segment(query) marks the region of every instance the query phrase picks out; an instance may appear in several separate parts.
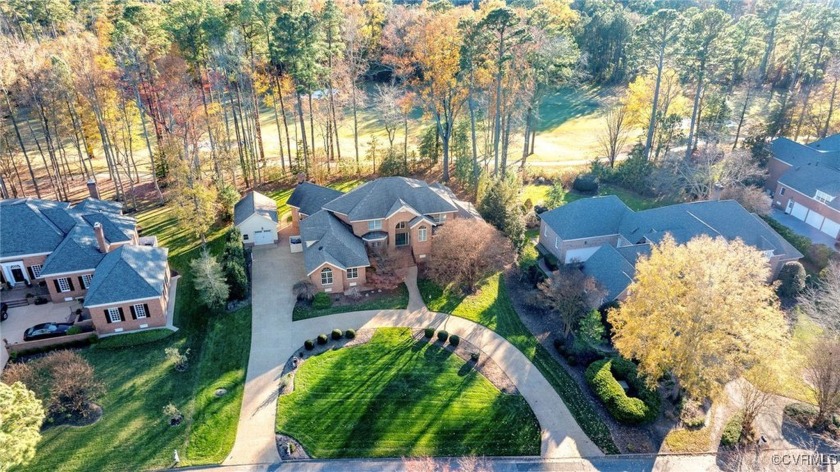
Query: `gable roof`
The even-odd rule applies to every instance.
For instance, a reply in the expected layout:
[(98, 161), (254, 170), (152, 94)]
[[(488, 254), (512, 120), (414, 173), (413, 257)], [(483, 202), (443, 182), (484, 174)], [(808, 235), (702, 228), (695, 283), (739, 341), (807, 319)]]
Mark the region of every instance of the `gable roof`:
[(96, 212), (105, 213), (122, 214), (123, 205), (119, 202), (104, 200), (99, 200), (91, 198), (87, 198), (74, 206), (75, 209), (87, 212)]
[(234, 208), (234, 224), (239, 225), (254, 214), (258, 214), (270, 219), (276, 223), (278, 222), (277, 205), (275, 201), (267, 196), (255, 191), (250, 191), (237, 202)]
[(365, 267), (371, 265), (363, 242), (353, 234), (347, 226), (327, 211), (321, 210), (301, 221), (300, 226), (301, 236), (304, 246), (304, 263), (308, 275), (326, 263), (344, 269), (355, 267)]
[(597, 235), (606, 235), (617, 234), (622, 218), (627, 214), (633, 212), (619, 198), (613, 195), (608, 195), (583, 199), (572, 202), (541, 214), (540, 217), (561, 239), (568, 240), (590, 237)]
[[(836, 197), (840, 197), (840, 133), (814, 142), (808, 145), (801, 144), (785, 138), (778, 138), (771, 143), (771, 153), (777, 159), (792, 166), (779, 177), (779, 182), (809, 197), (814, 197), (817, 190)], [(827, 205), (840, 210), (840, 198), (836, 199)]]
[[(64, 233), (52, 220), (42, 213), (41, 209), (48, 210), (55, 207), (46, 201), (29, 198), (25, 199), (0, 200), (0, 257), (10, 257), (51, 252), (60, 244), (64, 237)], [(53, 212), (54, 217), (59, 213)]]
[(312, 215), (321, 209), (327, 203), (345, 194), (337, 190), (307, 182), (303, 182), (297, 186), (287, 200), (288, 205), (298, 208), (299, 212), (305, 215)]
[(619, 250), (609, 245), (603, 245), (584, 262), (582, 264), (582, 270), (585, 274), (594, 278), (607, 292), (605, 299), (607, 301), (615, 300), (631, 283), (635, 274), (634, 264), (630, 263)]
[(135, 222), (132, 218), (112, 213), (88, 213), (81, 216), (92, 228), (97, 222), (102, 225), (104, 236), (108, 242), (113, 243), (131, 241), (135, 230)]
[(41, 275), (51, 275), (86, 270), (94, 270), (105, 255), (99, 251), (98, 246), (93, 228), (87, 225), (77, 224), (67, 236), (47, 258), (41, 270)]
[(129, 245), (123, 245), (105, 255), (96, 269), (85, 299), (85, 306), (112, 304), (139, 299), (160, 297), (163, 292), (166, 274), (168, 250), (166, 248)]
[(359, 221), (385, 218), (395, 206), (404, 204), (412, 208), (418, 213), (423, 215), (441, 213), (449, 213), (459, 211), (456, 207), (436, 192), (424, 181), (402, 177), (382, 177), (366, 183), (348, 193), (341, 196), (323, 205), (324, 209), (347, 216), (350, 221)]

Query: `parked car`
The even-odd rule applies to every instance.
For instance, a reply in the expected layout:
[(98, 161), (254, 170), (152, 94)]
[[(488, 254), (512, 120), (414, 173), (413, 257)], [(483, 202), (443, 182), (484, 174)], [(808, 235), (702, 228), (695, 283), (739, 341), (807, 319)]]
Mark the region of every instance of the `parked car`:
[(30, 341), (58, 337), (67, 335), (68, 330), (73, 327), (73, 323), (42, 323), (29, 328), (24, 333), (24, 341)]
[(8, 304), (4, 302), (3, 302), (1, 303), (0, 304), (0, 321), (5, 321), (8, 317)]

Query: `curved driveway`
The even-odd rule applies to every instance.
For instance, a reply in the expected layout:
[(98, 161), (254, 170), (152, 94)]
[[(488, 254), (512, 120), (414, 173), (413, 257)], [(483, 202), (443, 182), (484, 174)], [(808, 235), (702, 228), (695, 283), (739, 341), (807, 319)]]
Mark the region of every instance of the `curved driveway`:
[(420, 328), (436, 326), (462, 337), (485, 352), (505, 371), (533, 410), (541, 426), (541, 457), (548, 458), (596, 457), (604, 455), (579, 427), (560, 397), (536, 367), (514, 346), (493, 331), (466, 319), (428, 311), (423, 304), (416, 283), (416, 270), (411, 271), (406, 279), (410, 297), (408, 310), (390, 310), (351, 312), (292, 322), (293, 299), (291, 289), (294, 282), (304, 277), (301, 254), (290, 254), (287, 243), (254, 250), (251, 352), (235, 445), (223, 465), (277, 464), (280, 460), (275, 443), (275, 421), (278, 384), (283, 365), (305, 341), (336, 327), (343, 329), (352, 328), (403, 327)]

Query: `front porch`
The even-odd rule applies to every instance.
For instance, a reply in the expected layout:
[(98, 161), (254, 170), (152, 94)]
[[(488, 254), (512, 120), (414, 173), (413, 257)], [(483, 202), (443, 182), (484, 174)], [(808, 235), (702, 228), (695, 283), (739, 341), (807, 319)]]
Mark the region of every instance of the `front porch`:
[(49, 292), (45, 284), (43, 283), (35, 283), (28, 287), (25, 283), (18, 283), (10, 288), (8, 284), (4, 284), (0, 290), (0, 301), (7, 304), (10, 308), (35, 304), (39, 298), (43, 299), (45, 304), (49, 302)]

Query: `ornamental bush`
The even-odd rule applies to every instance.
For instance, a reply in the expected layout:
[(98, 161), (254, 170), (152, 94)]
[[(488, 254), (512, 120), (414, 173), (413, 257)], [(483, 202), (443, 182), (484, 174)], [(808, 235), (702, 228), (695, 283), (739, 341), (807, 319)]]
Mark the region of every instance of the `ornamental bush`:
[(319, 334), (317, 338), (317, 342), (319, 345), (323, 345), (327, 343), (328, 342), (328, 338), (326, 334)]
[(742, 413), (738, 413), (733, 415), (726, 424), (723, 431), (720, 443), (721, 446), (730, 447), (738, 444), (742, 431), (742, 427), (743, 417)]
[(426, 338), (431, 338), (434, 336), (435, 330), (434, 328), (429, 327), (424, 329), (424, 334)]
[[(605, 359), (591, 363), (584, 373), (588, 383), (594, 392), (604, 404), (612, 416), (619, 422), (627, 424), (640, 424), (654, 420), (658, 416), (660, 404), (658, 394), (646, 387), (636, 374), (635, 365), (628, 361), (621, 359)], [(615, 377), (615, 372), (629, 384), (631, 393), (635, 393), (638, 397), (628, 395)]]
[(597, 193), (599, 186), (598, 187), (597, 177), (593, 174), (582, 174), (577, 177), (574, 182), (573, 185), (574, 190), (583, 193)]
[(449, 343), (453, 346), (458, 346), (460, 341), (460, 340), (459, 336), (455, 335), (451, 335), (449, 338)]
[(315, 295), (313, 299), (312, 304), (313, 309), (319, 310), (326, 309), (330, 308), (332, 304), (332, 300), (328, 294), (323, 292), (320, 292)]
[(340, 340), (342, 337), (343, 336), (343, 332), (339, 329), (334, 329), (331, 333), (331, 338), (334, 340)]
[(344, 336), (348, 339), (354, 339), (356, 335), (356, 334), (355, 330), (351, 329), (347, 329), (349, 330), (346, 330)]
[(437, 336), (439, 341), (444, 342), (448, 339), (449, 336), (447, 331), (443, 330), (442, 330), (438, 332)]
[(806, 272), (802, 264), (797, 261), (790, 261), (785, 263), (780, 271), (778, 278), (780, 282), (778, 289), (779, 296), (783, 297), (792, 298), (797, 296), (805, 289), (806, 283)]
[(310, 350), (314, 349), (314, 342), (311, 340), (307, 340), (304, 342), (304, 346), (306, 350)]

